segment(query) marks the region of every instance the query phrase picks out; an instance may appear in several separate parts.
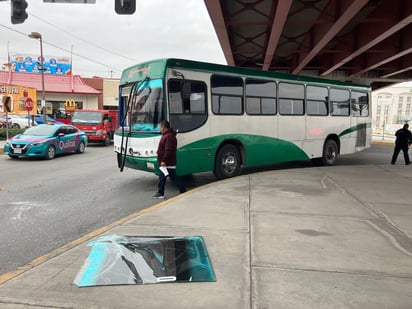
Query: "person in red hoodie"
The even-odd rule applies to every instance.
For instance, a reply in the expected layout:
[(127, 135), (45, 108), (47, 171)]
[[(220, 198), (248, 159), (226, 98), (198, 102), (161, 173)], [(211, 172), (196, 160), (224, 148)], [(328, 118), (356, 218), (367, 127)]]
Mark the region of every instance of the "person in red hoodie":
[(158, 189), (156, 193), (151, 198), (164, 199), (164, 195), (166, 180), (169, 175), (170, 178), (177, 187), (181, 193), (187, 192), (179, 176), (176, 175), (176, 156), (177, 144), (176, 133), (170, 126), (169, 121), (163, 120), (160, 124), (160, 129), (162, 136), (159, 142), (157, 153), (157, 159), (159, 166), (160, 171), (159, 174)]

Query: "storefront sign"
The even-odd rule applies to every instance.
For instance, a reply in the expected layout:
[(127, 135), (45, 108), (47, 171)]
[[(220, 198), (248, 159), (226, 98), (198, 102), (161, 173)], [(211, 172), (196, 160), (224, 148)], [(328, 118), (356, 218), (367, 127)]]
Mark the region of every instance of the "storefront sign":
[(0, 84), (0, 112), (6, 112), (5, 107), (3, 104), (3, 97), (10, 97), (8, 105), (9, 105), (11, 113), (22, 114), (26, 114), (28, 110), (27, 107), (28, 105), (31, 106), (31, 109), (37, 110), (37, 92), (36, 88), (25, 87), (12, 85)]

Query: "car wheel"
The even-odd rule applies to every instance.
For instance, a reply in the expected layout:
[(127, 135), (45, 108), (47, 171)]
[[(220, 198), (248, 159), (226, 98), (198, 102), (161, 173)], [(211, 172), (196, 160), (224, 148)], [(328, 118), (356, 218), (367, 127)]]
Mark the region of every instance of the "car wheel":
[(56, 153), (55, 147), (53, 145), (49, 145), (49, 146), (46, 153), (45, 158), (48, 160), (53, 159), (55, 157)]
[(80, 143), (77, 150), (76, 149), (76, 153), (84, 153), (85, 149), (85, 147), (86, 147), (84, 142), (80, 142)]
[(103, 145), (105, 146), (109, 146), (111, 142), (111, 139), (109, 134), (108, 133), (103, 141)]
[(8, 156), (12, 159), (18, 159), (19, 157), (18, 156), (10, 155)]
[(20, 129), (21, 128), (19, 124), (18, 123), (14, 123), (13, 126), (13, 128)]

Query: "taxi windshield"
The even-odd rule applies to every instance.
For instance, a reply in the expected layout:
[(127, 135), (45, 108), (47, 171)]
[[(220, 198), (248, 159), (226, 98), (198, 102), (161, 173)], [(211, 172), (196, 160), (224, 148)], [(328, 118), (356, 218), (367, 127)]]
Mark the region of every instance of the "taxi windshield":
[(53, 135), (56, 130), (57, 126), (51, 125), (41, 125), (37, 126), (31, 127), (21, 134), (23, 135), (30, 136), (49, 136)]

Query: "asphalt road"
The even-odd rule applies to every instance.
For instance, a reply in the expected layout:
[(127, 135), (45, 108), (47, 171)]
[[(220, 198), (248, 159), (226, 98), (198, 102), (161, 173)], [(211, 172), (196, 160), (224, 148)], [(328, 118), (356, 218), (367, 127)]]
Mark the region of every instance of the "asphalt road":
[[(157, 183), (157, 177), (151, 174), (128, 169), (121, 173), (117, 167), (117, 162), (112, 147), (97, 146), (92, 145), (86, 149), (86, 153), (61, 156), (52, 160), (26, 159), (11, 160), (7, 155), (0, 155), (0, 273), (11, 271), (46, 253), (88, 233), (137, 211), (148, 207), (158, 202), (151, 199), (151, 195), (156, 191)], [(169, 197), (177, 194), (177, 190), (171, 186), (166, 192)]]
[[(106, 147), (92, 145), (87, 148), (85, 153), (58, 157), (52, 160), (24, 159), (13, 160), (4, 154), (0, 156), (0, 274), (11, 271), (94, 230), (112, 223), (130, 214), (153, 205), (159, 201), (150, 199), (157, 186), (157, 177), (149, 173), (126, 169), (120, 174), (112, 146)], [(393, 147), (377, 145), (361, 153), (341, 157), (337, 165), (378, 164), (388, 164)], [(185, 178), (185, 182), (188, 189), (215, 181), (213, 173), (205, 173)], [(269, 169), (287, 169), (311, 166), (311, 162), (298, 162), (300, 163), (283, 164), (267, 167), (242, 170), (242, 174), (258, 172)], [(171, 197), (177, 194), (177, 189), (168, 183), (165, 196)]]

